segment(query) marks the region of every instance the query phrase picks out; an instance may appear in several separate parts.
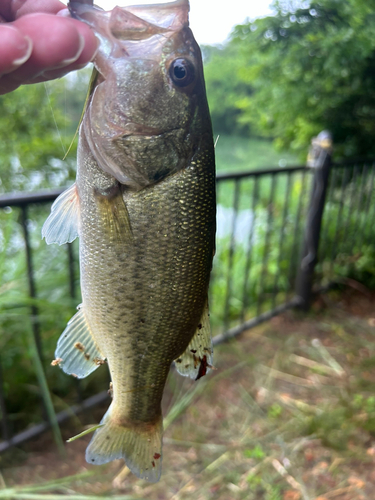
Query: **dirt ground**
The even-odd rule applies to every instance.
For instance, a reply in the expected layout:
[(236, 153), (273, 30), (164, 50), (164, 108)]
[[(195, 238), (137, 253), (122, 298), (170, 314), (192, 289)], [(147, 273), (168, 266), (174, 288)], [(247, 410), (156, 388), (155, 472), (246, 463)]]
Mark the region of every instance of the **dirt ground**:
[[(84, 454), (90, 435), (66, 445), (66, 457), (60, 457), (49, 433), (0, 457), (1, 483), (0, 498), (52, 499), (61, 496), (85, 499), (97, 495), (107, 498), (166, 500), (192, 499), (239, 500), (362, 500), (375, 498), (375, 294), (348, 289), (342, 292), (331, 292), (319, 298), (308, 315), (291, 311), (243, 334), (239, 338), (215, 348), (215, 370), (195, 384), (171, 372), (163, 404), (165, 419), (163, 474), (159, 483), (152, 485), (135, 477), (118, 461), (99, 467), (86, 465)], [(98, 422), (105, 411), (104, 406), (68, 422), (62, 429), (65, 440)]]

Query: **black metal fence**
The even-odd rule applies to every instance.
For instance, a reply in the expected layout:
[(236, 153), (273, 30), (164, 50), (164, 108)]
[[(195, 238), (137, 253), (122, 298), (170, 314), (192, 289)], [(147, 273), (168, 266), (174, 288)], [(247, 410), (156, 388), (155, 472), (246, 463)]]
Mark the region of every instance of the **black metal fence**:
[(304, 231), (304, 224), (309, 203), (309, 193), (313, 176), (312, 171), (304, 166), (281, 169), (277, 168), (227, 175), (219, 175), (217, 179), (218, 191), (218, 220), (217, 253), (215, 257), (211, 287), (211, 311), (214, 333), (220, 333), (215, 342), (235, 334), (297, 304), (294, 295), (295, 282), (301, 245)]
[[(371, 161), (332, 164), (328, 154), (313, 168), (304, 167), (274, 168), (235, 174), (221, 174), (217, 176), (218, 206), (217, 248), (210, 289), (210, 304), (214, 343), (218, 343), (294, 306), (308, 306), (313, 287), (324, 287), (348, 275), (351, 266), (360, 266), (372, 250), (375, 236), (374, 218), (375, 214), (375, 163)], [(0, 243), (3, 247), (0, 262), (0, 329), (0, 404), (2, 431), (1, 452), (42, 432), (50, 425), (56, 425), (69, 417), (106, 399), (108, 378), (100, 379), (94, 374), (80, 383), (49, 367), (58, 337), (79, 302), (77, 251), (76, 243), (63, 247), (47, 246), (40, 239), (41, 227), (49, 212), (49, 205), (61, 191), (32, 194), (17, 194), (0, 197), (1, 219)], [(44, 400), (30, 427), (30, 417), (12, 395), (12, 386), (15, 382), (25, 387), (24, 405), (37, 404), (39, 399)], [(41, 386), (46, 373), (56, 413), (54, 422)], [(29, 376), (36, 357), (42, 361), (43, 374), (36, 370), (35, 379)]]

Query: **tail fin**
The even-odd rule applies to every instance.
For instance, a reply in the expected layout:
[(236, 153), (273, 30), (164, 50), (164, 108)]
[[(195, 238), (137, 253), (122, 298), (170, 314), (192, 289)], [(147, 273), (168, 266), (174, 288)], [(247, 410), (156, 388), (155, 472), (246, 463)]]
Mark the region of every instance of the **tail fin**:
[(159, 481), (161, 475), (162, 461), (162, 416), (157, 423), (141, 426), (128, 427), (115, 423), (111, 418), (111, 405), (101, 422), (103, 426), (96, 430), (90, 443), (86, 451), (86, 461), (91, 464), (100, 465), (116, 459), (124, 459), (126, 464), (133, 473), (138, 477), (151, 482), (155, 482)]

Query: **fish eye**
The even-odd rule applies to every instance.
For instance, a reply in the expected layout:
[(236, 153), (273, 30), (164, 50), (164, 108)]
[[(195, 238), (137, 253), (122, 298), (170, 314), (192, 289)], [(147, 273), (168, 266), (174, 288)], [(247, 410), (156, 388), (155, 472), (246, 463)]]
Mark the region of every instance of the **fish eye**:
[(185, 87), (192, 83), (195, 77), (195, 70), (193, 65), (188, 59), (178, 58), (173, 61), (170, 66), (169, 72), (172, 80), (178, 87)]

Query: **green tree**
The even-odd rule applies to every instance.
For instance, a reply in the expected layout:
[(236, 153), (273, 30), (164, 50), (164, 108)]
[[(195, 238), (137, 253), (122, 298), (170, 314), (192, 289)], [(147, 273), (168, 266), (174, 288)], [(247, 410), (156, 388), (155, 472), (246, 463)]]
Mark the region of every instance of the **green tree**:
[(0, 97), (0, 176), (0, 193), (21, 190), (28, 191), (59, 186), (66, 184), (67, 180), (75, 178), (75, 160), (76, 144), (72, 149), (67, 160), (62, 161), (65, 152), (68, 148), (72, 139), (79, 120), (87, 88), (88, 78), (84, 71), (83, 74), (70, 76), (65, 79), (43, 84), (23, 86), (13, 92)]
[(251, 89), (247, 82), (240, 79), (238, 75), (246, 60), (245, 56), (235, 44), (217, 47), (213, 46), (205, 46), (202, 48), (205, 65), (205, 79), (208, 99), (214, 131), (214, 133), (219, 133), (245, 135), (249, 135), (250, 131), (250, 126), (249, 122), (242, 123), (241, 118), (242, 112), (240, 108), (237, 104), (240, 98), (244, 98), (250, 95)]
[(332, 131), (337, 153), (342, 156), (375, 155), (375, 2), (360, 0), (323, 0), (308, 2), (279, 0), (273, 3), (274, 15), (235, 27), (230, 45), (241, 51), (243, 60), (247, 61), (238, 72), (241, 81), (253, 90), (250, 94), (238, 98), (235, 104), (242, 112), (241, 119), (267, 136), (274, 137), (279, 146), (305, 152), (311, 138), (324, 128)]

